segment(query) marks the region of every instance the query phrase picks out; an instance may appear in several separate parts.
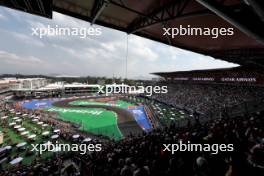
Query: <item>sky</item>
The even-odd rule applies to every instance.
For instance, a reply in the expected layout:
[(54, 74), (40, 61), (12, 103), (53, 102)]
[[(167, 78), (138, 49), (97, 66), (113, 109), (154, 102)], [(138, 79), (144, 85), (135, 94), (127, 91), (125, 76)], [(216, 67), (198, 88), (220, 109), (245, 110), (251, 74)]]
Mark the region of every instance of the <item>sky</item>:
[[(86, 38), (80, 38), (80, 36), (52, 35), (40, 37), (32, 34), (32, 28), (46, 28), (50, 26), (66, 27), (71, 28), (75, 27), (88, 29), (92, 27), (88, 22), (83, 21), (54, 12), (53, 19), (49, 19), (2, 7), (0, 7), (0, 32), (1, 36), (0, 45), (0, 74), (30, 74), (59, 75), (76, 76), (125, 77), (126, 73), (126, 55), (128, 59), (127, 66), (127, 77), (130, 79), (149, 79), (155, 76), (149, 73), (158, 72), (181, 71), (220, 68), (226, 68), (238, 66), (237, 64), (230, 63), (170, 46), (133, 35), (127, 36), (126, 33), (96, 25), (92, 26), (94, 28), (101, 28), (101, 36), (90, 36)], [(127, 50), (127, 41), (128, 43), (128, 53)]]

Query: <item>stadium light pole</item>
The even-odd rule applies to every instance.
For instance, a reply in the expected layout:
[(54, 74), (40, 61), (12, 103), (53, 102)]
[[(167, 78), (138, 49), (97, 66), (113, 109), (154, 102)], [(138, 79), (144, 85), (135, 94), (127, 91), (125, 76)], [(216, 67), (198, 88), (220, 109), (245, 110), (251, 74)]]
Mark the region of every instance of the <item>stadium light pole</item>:
[(128, 69), (127, 65), (128, 67), (128, 41), (129, 37), (127, 33), (127, 37), (126, 48), (126, 54), (125, 67), (125, 78), (127, 81), (127, 75)]

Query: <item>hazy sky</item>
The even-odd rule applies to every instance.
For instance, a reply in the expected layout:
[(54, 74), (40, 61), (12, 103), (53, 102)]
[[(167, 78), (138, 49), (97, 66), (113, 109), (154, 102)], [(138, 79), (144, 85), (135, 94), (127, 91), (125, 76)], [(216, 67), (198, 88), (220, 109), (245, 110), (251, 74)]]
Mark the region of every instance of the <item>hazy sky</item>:
[[(46, 28), (48, 25), (53, 26), (57, 25), (60, 27), (83, 27), (87, 28), (91, 27), (89, 23), (66, 16), (55, 12), (52, 20), (28, 14), (2, 7), (0, 7), (0, 32), (1, 36), (0, 45), (0, 74), (9, 73), (34, 74), (58, 74), (76, 76), (105, 76), (110, 77), (114, 76), (125, 76), (125, 65), (127, 37), (126, 33), (99, 26), (93, 26), (102, 28), (102, 35), (98, 36), (93, 36), (83, 39), (77, 36), (46, 36), (42, 39), (32, 35), (32, 28), (41, 27)], [(128, 35), (128, 78), (147, 78), (154, 77), (148, 73), (167, 71), (178, 71), (202, 69), (215, 68), (223, 68), (237, 66), (237, 65), (223, 61), (213, 59), (213, 58), (197, 54), (139, 37), (132, 35)]]

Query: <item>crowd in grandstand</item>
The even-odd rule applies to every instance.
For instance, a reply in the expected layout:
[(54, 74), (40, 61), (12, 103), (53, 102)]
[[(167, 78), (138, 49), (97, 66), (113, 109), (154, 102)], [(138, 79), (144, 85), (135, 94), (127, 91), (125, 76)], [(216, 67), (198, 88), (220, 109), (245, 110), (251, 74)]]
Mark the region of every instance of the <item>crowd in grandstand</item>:
[[(96, 137), (87, 143), (103, 143), (102, 151), (98, 152), (87, 153), (83, 155), (75, 152), (59, 153), (61, 154), (54, 153), (51, 158), (44, 160), (38, 157), (29, 165), (21, 165), (19, 164), (7, 169), (0, 168), (0, 172), (4, 175), (78, 175), (99, 176), (103, 175), (116, 176), (171, 176), (175, 175), (190, 176), (220, 176), (224, 175), (229, 176), (236, 176), (261, 175), (264, 171), (264, 164), (263, 160), (264, 156), (264, 112), (258, 112), (253, 114), (230, 118), (222, 118), (214, 119), (205, 123), (199, 123), (199, 119), (195, 124), (189, 124), (185, 127), (177, 128), (172, 124), (168, 127), (161, 129), (155, 129), (150, 132), (135, 136), (129, 136), (119, 141), (107, 140), (104, 138)], [(247, 87), (204, 85), (175, 84), (169, 88), (168, 94), (155, 94), (153, 98), (171, 105), (188, 109), (193, 109), (203, 113), (218, 108), (240, 104), (246, 101), (256, 100), (264, 97), (264, 92), (262, 87)], [(176, 152), (172, 154), (168, 151), (164, 151), (164, 144), (175, 144), (180, 142), (199, 144), (234, 144), (234, 151), (230, 152), (220, 152), (216, 154), (209, 152), (202, 151), (196, 152)], [(27, 113), (36, 115), (41, 117), (41, 120), (55, 128), (61, 129), (61, 137), (66, 140), (73, 140), (72, 136), (77, 132), (82, 135), (73, 142), (81, 144), (86, 136), (68, 123), (55, 118), (45, 112), (37, 111), (28, 111)], [(5, 115), (13, 107), (1, 102), (0, 105), (1, 115)], [(0, 125), (8, 125), (4, 123)]]
[[(241, 117), (234, 119), (221, 119), (191, 128), (176, 129), (174, 126), (161, 130), (156, 130), (150, 133), (137, 137), (125, 139), (117, 143), (112, 144), (108, 149), (99, 154), (92, 160), (93, 164), (92, 170), (95, 175), (119, 175), (123, 176), (132, 175), (136, 176), (151, 175), (204, 175), (224, 175), (227, 173), (234, 175), (257, 175), (263, 172), (263, 143), (263, 124), (263, 114), (258, 114), (248, 117)], [(169, 144), (178, 143), (180, 139), (185, 142), (189, 141), (193, 143), (219, 143), (230, 143), (234, 144), (234, 152), (225, 152), (217, 154), (213, 154), (201, 152), (178, 152), (172, 156), (169, 152), (163, 152), (163, 148), (162, 144)]]
[(182, 108), (203, 113), (208, 113), (208, 111), (213, 111), (227, 107), (231, 107), (239, 104), (243, 104), (245, 102), (256, 101), (264, 98), (264, 87), (241, 86), (225, 85), (220, 85), (190, 84), (175, 84), (171, 85), (168, 85), (168, 94), (156, 94), (152, 96), (152, 98), (171, 105)]
[[(71, 175), (88, 175), (99, 176), (103, 175), (116, 176), (146, 176), (150, 175), (165, 176), (179, 175), (188, 176), (207, 176), (212, 175), (216, 176), (227, 175), (229, 176), (258, 175), (264, 171), (263, 155), (264, 139), (264, 124), (263, 113), (259, 113), (249, 116), (223, 119), (219, 119), (203, 124), (196, 123), (192, 128), (188, 127), (177, 129), (173, 125), (162, 130), (158, 129), (138, 136), (131, 136), (119, 141), (105, 141), (101, 152), (95, 152), (82, 155), (75, 152), (73, 153), (69, 152), (61, 155), (54, 155), (52, 158), (45, 161), (36, 159), (31, 165), (22, 166), (18, 166), (9, 170), (2, 170), (1, 173), (19, 175), (60, 175), (61, 172)], [(164, 147), (163, 144), (170, 144), (178, 143), (180, 139), (183, 143), (189, 141), (193, 143), (225, 144), (229, 143), (234, 144), (234, 152), (220, 152), (216, 155), (209, 152), (177, 152), (173, 154), (167, 151), (163, 151)], [(61, 169), (68, 164), (67, 170)]]

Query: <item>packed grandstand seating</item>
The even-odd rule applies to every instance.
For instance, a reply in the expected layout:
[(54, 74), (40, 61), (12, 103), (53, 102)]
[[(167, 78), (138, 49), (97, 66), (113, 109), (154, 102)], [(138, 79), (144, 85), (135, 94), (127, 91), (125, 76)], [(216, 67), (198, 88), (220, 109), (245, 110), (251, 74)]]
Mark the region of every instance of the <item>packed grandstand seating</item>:
[[(163, 130), (156, 130), (150, 133), (140, 136), (126, 139), (112, 145), (106, 150), (95, 157), (90, 168), (95, 175), (115, 175), (120, 175), (122, 176), (133, 175), (137, 176), (144, 175), (223, 175), (227, 173), (234, 175), (259, 175), (263, 169), (263, 154), (261, 150), (263, 147), (263, 114), (257, 114), (249, 117), (238, 117), (234, 119), (221, 119), (201, 125), (198, 124), (192, 128), (188, 128), (176, 129), (173, 125)], [(194, 143), (234, 143), (236, 152), (232, 153), (220, 153), (215, 155), (201, 152), (193, 153), (185, 152), (172, 155), (162, 151), (162, 143), (176, 143), (180, 140), (185, 141), (190, 141)]]
[(215, 112), (216, 110), (220, 110), (227, 107), (232, 107), (246, 102), (255, 101), (262, 101), (264, 98), (264, 88), (255, 86), (240, 86), (221, 84), (177, 84), (168, 84), (168, 94), (156, 94), (152, 96), (152, 98), (171, 105), (185, 109), (193, 111), (197, 111), (203, 114), (207, 114), (210, 112)]
[[(176, 128), (173, 124), (163, 129), (156, 129), (151, 132), (135, 136), (130, 136), (119, 141), (107, 140), (99, 137), (95, 137), (87, 143), (100, 142), (104, 146), (102, 152), (95, 152), (82, 155), (75, 152), (71, 152), (63, 153), (59, 155), (55, 154), (49, 159), (43, 160), (38, 155), (30, 165), (17, 165), (8, 169), (0, 168), (2, 175), (12, 174), (17, 175), (59, 175), (62, 173), (68, 175), (84, 175), (99, 176), (103, 175), (122, 176), (129, 176), (166, 175), (170, 176), (174, 175), (191, 176), (207, 176), (212, 175), (217, 176), (225, 175), (229, 176), (258, 175), (264, 172), (263, 154), (264, 140), (264, 135), (263, 131), (264, 127), (264, 112), (260, 112), (253, 114), (230, 118), (223, 118), (215, 119), (206, 123), (202, 124), (198, 121), (194, 124), (181, 128)], [(178, 143), (180, 140), (184, 142), (190, 141), (192, 143), (226, 144), (230, 143), (234, 144), (234, 152), (220, 152), (216, 154), (212, 154), (209, 152), (177, 152), (173, 154), (167, 151), (163, 151), (163, 144)], [(76, 132), (72, 126), (52, 118), (47, 118), (47, 116), (39, 112), (28, 112), (29, 114), (33, 113), (54, 129), (58, 128), (62, 129), (61, 136), (64, 140), (75, 140), (76, 143), (82, 143), (87, 136), (82, 135), (77, 139), (71, 138)], [(8, 113), (12, 107), (1, 103), (1, 115)], [(11, 160), (19, 156), (21, 150), (16, 149), (17, 154), (6, 159)], [(197, 86), (196, 91), (200, 90)], [(26, 149), (29, 155), (31, 153)]]

